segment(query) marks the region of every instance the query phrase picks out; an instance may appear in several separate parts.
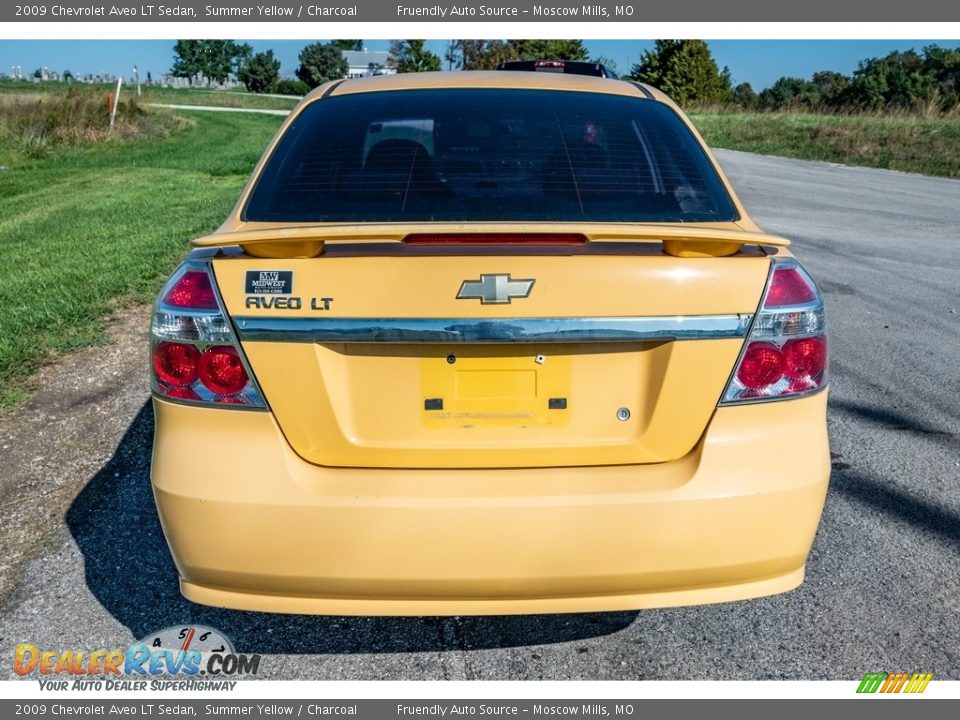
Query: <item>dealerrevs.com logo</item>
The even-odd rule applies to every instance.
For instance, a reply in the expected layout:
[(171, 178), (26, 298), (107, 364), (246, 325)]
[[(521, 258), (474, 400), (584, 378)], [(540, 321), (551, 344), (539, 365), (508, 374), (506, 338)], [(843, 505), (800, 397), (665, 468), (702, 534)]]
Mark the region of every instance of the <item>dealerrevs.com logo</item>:
[(14, 653), (14, 670), (17, 675), (39, 679), (41, 690), (232, 690), (236, 684), (236, 678), (254, 676), (258, 673), (261, 656), (236, 653), (230, 640), (219, 631), (203, 626), (169, 627), (151, 634), (125, 649), (64, 650), (60, 649), (44, 649), (30, 643), (17, 644)]

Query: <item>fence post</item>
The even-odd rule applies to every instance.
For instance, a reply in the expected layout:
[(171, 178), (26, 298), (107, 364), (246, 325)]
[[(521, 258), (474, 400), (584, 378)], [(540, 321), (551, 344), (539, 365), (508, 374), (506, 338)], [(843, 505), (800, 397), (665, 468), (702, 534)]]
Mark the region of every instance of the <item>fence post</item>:
[(115, 117), (118, 109), (121, 89), (123, 79), (122, 75), (118, 78), (115, 96), (111, 110), (110, 117), (110, 129), (114, 126)]

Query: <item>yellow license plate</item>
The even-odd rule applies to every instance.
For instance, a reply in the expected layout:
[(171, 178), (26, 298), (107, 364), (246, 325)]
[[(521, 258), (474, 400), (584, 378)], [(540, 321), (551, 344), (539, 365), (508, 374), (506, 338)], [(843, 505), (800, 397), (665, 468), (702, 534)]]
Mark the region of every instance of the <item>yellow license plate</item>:
[(421, 365), (422, 420), (427, 427), (542, 427), (567, 425), (573, 406), (571, 392), (571, 357), (514, 348), (477, 346), (436, 357), (422, 358)]

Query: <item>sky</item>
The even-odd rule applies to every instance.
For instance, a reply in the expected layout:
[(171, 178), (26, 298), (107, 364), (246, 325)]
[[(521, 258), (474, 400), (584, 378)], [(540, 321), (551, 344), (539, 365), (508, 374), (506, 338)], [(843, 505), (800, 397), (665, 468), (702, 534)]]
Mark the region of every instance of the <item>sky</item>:
[[(942, 41), (918, 40), (707, 40), (719, 67), (729, 66), (735, 84), (748, 81), (757, 91), (770, 86), (782, 75), (809, 78), (815, 71), (830, 70), (851, 74), (861, 59), (883, 56), (894, 50), (920, 49), (933, 43), (952, 48), (960, 48), (960, 40)], [(11, 74), (11, 66), (20, 65), (26, 76), (40, 66), (62, 73), (67, 68), (75, 75), (108, 73), (130, 75), (135, 64), (139, 67), (141, 78), (146, 78), (148, 71), (156, 79), (168, 71), (173, 61), (173, 40), (0, 40), (0, 73)], [(642, 51), (653, 46), (653, 40), (584, 40), (585, 44), (593, 57), (602, 56), (614, 60), (618, 72), (625, 74), (638, 59)], [(316, 40), (257, 40), (248, 40), (256, 52), (271, 49), (282, 62), (281, 75), (291, 78), (298, 64), (297, 56), (303, 46)], [(427, 47), (442, 57), (447, 40), (428, 40)], [(369, 50), (387, 50), (388, 40), (370, 40), (364, 42)]]

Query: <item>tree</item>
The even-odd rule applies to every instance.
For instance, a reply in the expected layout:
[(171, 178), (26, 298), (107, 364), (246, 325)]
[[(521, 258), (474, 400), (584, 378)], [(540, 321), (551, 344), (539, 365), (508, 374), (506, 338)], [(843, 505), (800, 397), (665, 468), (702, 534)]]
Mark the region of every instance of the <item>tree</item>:
[(640, 58), (640, 62), (631, 69), (630, 78), (651, 84), (665, 92), (681, 105), (692, 102), (711, 103), (728, 101), (732, 94), (730, 74), (727, 68), (720, 71), (705, 40), (657, 40), (653, 50), (645, 51)]
[(923, 61), (922, 68), (924, 73), (932, 78), (936, 84), (936, 90), (941, 98), (941, 108), (946, 110), (954, 107), (960, 103), (960, 48), (949, 49), (934, 45), (923, 48)]
[(752, 110), (756, 108), (758, 104), (758, 97), (752, 86), (749, 82), (744, 82), (739, 84), (734, 88), (732, 96), (732, 101), (740, 107), (748, 110)]
[(66, 82), (73, 82), (75, 78), (71, 71), (69, 69), (65, 69), (62, 74), (62, 80)]
[(438, 56), (425, 48), (425, 40), (395, 40), (390, 43), (388, 63), (401, 73), (439, 71), (441, 67), (441, 62)]
[(343, 55), (341, 50), (331, 44), (315, 43), (303, 48), (298, 57), (300, 63), (296, 73), (297, 77), (312, 89), (326, 82), (345, 77), (349, 69), (349, 65)]
[(342, 51), (363, 51), (363, 40), (338, 39), (340, 40), (332, 40), (329, 44)]
[(311, 88), (305, 83), (299, 80), (283, 79), (276, 84), (275, 91), (278, 94), (294, 96), (303, 96), (310, 92)]
[(882, 58), (872, 58), (860, 62), (852, 77), (850, 85), (846, 93), (847, 104), (857, 107), (873, 109), (889, 106), (910, 108), (914, 107), (931, 98), (936, 86), (936, 80), (924, 71), (924, 61), (914, 50), (903, 52), (895, 51)]
[(280, 60), (275, 58), (272, 49), (255, 54), (239, 69), (238, 78), (250, 92), (261, 93), (272, 91), (279, 80)]
[(462, 55), (458, 47), (458, 41), (453, 40), (449, 40), (444, 53), (444, 60), (447, 64), (447, 69), (451, 70), (462, 65)]
[(830, 107), (836, 108), (842, 105), (844, 101), (844, 96), (850, 83), (850, 78), (838, 72), (832, 71), (821, 71), (813, 74), (812, 79), (812, 83), (816, 86), (820, 99), (821, 103)]
[(499, 40), (459, 40), (454, 42), (455, 52), (459, 54), (460, 60), (459, 65), (465, 70), (488, 70), (497, 68), (502, 61), (516, 59), (515, 50), (507, 41)]
[(175, 77), (187, 78), (192, 82), (195, 77), (202, 73), (201, 51), (200, 47), (201, 41), (197, 40), (178, 40), (174, 47), (174, 62), (170, 72)]
[(759, 96), (759, 102), (762, 108), (775, 110), (784, 109), (811, 108), (820, 103), (820, 92), (817, 85), (810, 81), (795, 77), (781, 77), (769, 88), (762, 91)]
[(585, 61), (589, 59), (589, 53), (581, 40), (547, 39), (527, 39), (525, 40), (508, 40), (507, 45), (512, 51), (513, 59), (524, 60), (550, 59), (558, 60)]
[(238, 73), (240, 67), (246, 63), (252, 54), (252, 48), (248, 43), (239, 44), (232, 40), (177, 40), (174, 49), (175, 57), (171, 72), (173, 76), (187, 78), (192, 83), (201, 75), (209, 81), (224, 83), (230, 76)]
[[(512, 40), (461, 40), (453, 41), (444, 57), (452, 66), (458, 66), (465, 70), (485, 70), (496, 69), (502, 62), (514, 60), (525, 60), (548, 59), (584, 61), (589, 60), (589, 53), (580, 40), (571, 40), (516, 39)], [(607, 66), (612, 68), (612, 64), (604, 62)]]

